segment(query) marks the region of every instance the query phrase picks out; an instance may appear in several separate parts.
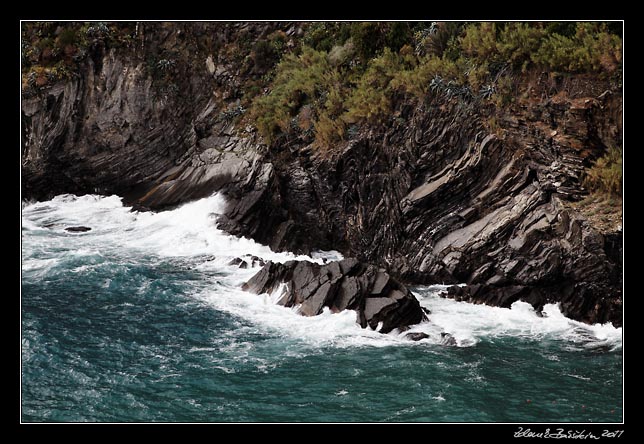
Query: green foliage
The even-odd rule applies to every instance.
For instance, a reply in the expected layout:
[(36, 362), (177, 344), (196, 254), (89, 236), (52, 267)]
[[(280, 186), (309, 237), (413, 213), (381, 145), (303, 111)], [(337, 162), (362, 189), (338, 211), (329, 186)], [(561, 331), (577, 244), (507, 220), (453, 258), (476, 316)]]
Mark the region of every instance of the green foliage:
[(442, 59), (432, 55), (427, 57), (421, 58), (418, 63), (414, 65), (408, 61), (405, 66), (412, 66), (408, 69), (403, 69), (399, 71), (391, 82), (391, 87), (396, 90), (410, 93), (420, 99), (426, 96), (430, 91), (431, 81), (437, 76), (448, 81), (458, 79), (459, 71), (455, 63), (448, 59)]
[(416, 47), (419, 55), (434, 55), (441, 58), (449, 48), (450, 50), (449, 57), (454, 61), (457, 55), (453, 50), (457, 44), (457, 38), (461, 31), (463, 26), (463, 22), (433, 22), (428, 26), (424, 27), (420, 30), (416, 32)]
[(396, 76), (401, 69), (401, 60), (399, 56), (386, 48), (383, 54), (379, 57), (372, 60), (365, 72), (356, 86), (349, 100), (349, 108), (346, 117), (348, 122), (353, 123), (360, 120), (376, 121), (384, 116), (391, 108), (391, 98), (392, 90), (390, 87), (390, 83)]
[(273, 90), (267, 95), (258, 97), (253, 103), (252, 115), (261, 134), (270, 143), (280, 131), (287, 131), (291, 119), (301, 106), (319, 98), (329, 85), (329, 76), (331, 69), (325, 53), (308, 47), (303, 47), (300, 55), (289, 54), (277, 65), (277, 73), (273, 83)]
[(77, 30), (73, 28), (64, 28), (60, 33), (57, 38), (56, 44), (61, 47), (64, 47), (68, 45), (76, 45), (79, 41)]
[(343, 139), (346, 129), (344, 122), (340, 119), (333, 119), (327, 113), (322, 113), (314, 123), (315, 135), (315, 139), (318, 147), (327, 150), (334, 146), (335, 144)]
[(344, 44), (349, 39), (350, 35), (351, 24), (342, 22), (313, 22), (307, 27), (305, 35), (303, 39), (303, 45), (310, 47), (316, 50), (328, 52), (334, 46)]
[(275, 53), (280, 54), (285, 50), (286, 45), (287, 41), (287, 37), (286, 33), (280, 30), (278, 30), (269, 35), (269, 41)]
[(608, 30), (607, 24), (583, 22), (574, 23), (570, 22), (564, 23), (555, 22), (544, 27), (537, 23), (512, 23), (502, 24), (484, 22), (479, 24), (468, 24), (461, 40), (461, 47), (466, 56), (480, 61), (509, 63), (516, 69), (526, 70), (531, 64), (536, 64), (544, 68), (567, 72), (598, 72), (603, 70), (613, 72), (621, 62), (621, 38)]
[(556, 34), (566, 37), (571, 37), (575, 35), (576, 31), (576, 22), (549, 22), (546, 26), (546, 33), (551, 35)]
[(329, 62), (334, 66), (348, 66), (353, 59), (355, 55), (355, 47), (352, 39), (348, 39), (343, 45), (337, 45), (332, 48), (328, 55)]
[(389, 116), (401, 97), (414, 97), (420, 101), (431, 95), (441, 95), (448, 100), (484, 100), (498, 107), (510, 105), (520, 93), (515, 74), (533, 68), (566, 71), (615, 71), (621, 61), (621, 38), (605, 24), (598, 23), (484, 22), (479, 23), (429, 22), (412, 24), (403, 22), (358, 22), (354, 23), (311, 23), (306, 28), (300, 55), (287, 54), (266, 79), (270, 84), (270, 93), (255, 98), (250, 112), (262, 134), (270, 144), (281, 134), (299, 131), (308, 138), (313, 132), (318, 148), (327, 148), (342, 140), (347, 133), (362, 123), (377, 123)]
[[(67, 70), (72, 69), (76, 63), (84, 59), (92, 48), (99, 44), (110, 47), (126, 46), (131, 42), (135, 24), (127, 22), (119, 23), (84, 22), (24, 22), (21, 28), (21, 35), (22, 69), (25, 74), (33, 68), (51, 68), (63, 62)], [(53, 74), (48, 78), (55, 78)]]
[(357, 54), (363, 64), (366, 64), (371, 59), (382, 46), (382, 36), (380, 30), (379, 24), (375, 22), (358, 22), (351, 25), (350, 35), (354, 45)]
[(612, 72), (621, 64), (622, 41), (620, 37), (607, 31), (606, 27), (596, 23), (577, 23), (575, 35), (568, 37), (558, 34), (548, 36), (538, 50), (533, 54), (532, 58), (535, 62), (554, 70), (573, 72), (602, 71)]
[(499, 54), (497, 58), (504, 62), (509, 63), (515, 68), (520, 68), (524, 72), (531, 61), (531, 55), (538, 50), (543, 40), (544, 32), (541, 28), (532, 26), (526, 23), (508, 23), (500, 33), (497, 45), (497, 50)]
[(610, 147), (605, 155), (597, 159), (593, 166), (588, 170), (584, 181), (584, 185), (596, 193), (622, 196), (622, 148)]
[(466, 56), (480, 60), (485, 60), (489, 61), (498, 57), (497, 40), (497, 25), (493, 22), (483, 22), (478, 24), (476, 23), (468, 25), (464, 30), (464, 34), (461, 40), (461, 48)]
[(414, 37), (409, 23), (405, 22), (392, 22), (385, 37), (385, 45), (393, 51), (397, 52), (405, 45), (410, 43)]
[(261, 40), (256, 42), (251, 52), (251, 56), (255, 68), (257, 72), (264, 73), (274, 64), (278, 55), (273, 45), (268, 40)]

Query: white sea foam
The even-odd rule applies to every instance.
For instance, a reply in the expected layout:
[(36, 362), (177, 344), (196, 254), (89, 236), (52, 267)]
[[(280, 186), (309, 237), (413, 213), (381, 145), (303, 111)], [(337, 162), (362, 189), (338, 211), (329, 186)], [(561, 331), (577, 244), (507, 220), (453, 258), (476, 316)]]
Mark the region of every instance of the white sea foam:
[(391, 345), (400, 341), (393, 335), (383, 335), (370, 329), (362, 329), (356, 321), (356, 313), (352, 310), (333, 314), (326, 307), (321, 315), (310, 317), (305, 317), (298, 314), (296, 307), (290, 308), (283, 307), (275, 304), (273, 295), (258, 295), (250, 294), (234, 288), (219, 288), (215, 287), (198, 295), (200, 299), (221, 311), (227, 312), (250, 322), (258, 328), (289, 339), (307, 343), (312, 346), (337, 346), (341, 347), (361, 345), (382, 346)]
[[(422, 305), (433, 311), (430, 316), (432, 323), (454, 336), (460, 346), (474, 345), (483, 337), (502, 337), (506, 336), (523, 337), (534, 340), (549, 339), (563, 339), (587, 347), (606, 346), (613, 349), (620, 348), (622, 341), (622, 328), (616, 328), (611, 324), (603, 324), (589, 325), (569, 319), (563, 315), (556, 304), (548, 304), (544, 307), (542, 316), (538, 315), (530, 304), (519, 301), (512, 304), (511, 308), (493, 307), (454, 301), (437, 296), (446, 286), (434, 286), (417, 290), (415, 293)], [(411, 331), (422, 331), (422, 327), (417, 330)]]
[[(211, 255), (210, 266), (220, 267), (236, 256), (251, 255), (277, 262), (285, 262), (289, 260), (307, 260), (321, 263), (326, 260), (337, 260), (343, 257), (337, 252), (317, 252), (311, 256), (297, 256), (290, 253), (276, 253), (250, 239), (231, 236), (215, 228), (216, 217), (223, 211), (225, 202), (222, 196), (216, 195), (185, 204), (173, 210), (161, 212), (133, 212), (122, 205), (121, 198), (114, 196), (105, 197), (90, 195), (78, 197), (71, 195), (60, 195), (50, 201), (23, 205), (23, 227), (29, 230), (39, 230), (47, 226), (61, 234), (57, 242), (60, 247), (81, 244), (99, 249), (126, 248), (168, 257), (192, 257), (202, 255)], [(78, 225), (89, 226), (92, 230), (81, 237), (65, 232), (66, 227)], [(206, 268), (210, 265), (205, 262), (201, 266)]]
[[(239, 286), (256, 272), (258, 268), (240, 269), (226, 264), (234, 257), (250, 255), (273, 261), (306, 260), (320, 263), (343, 258), (339, 252), (316, 252), (310, 256), (297, 256), (290, 253), (276, 253), (252, 240), (231, 236), (215, 228), (216, 217), (223, 211), (225, 200), (217, 195), (185, 204), (173, 210), (162, 212), (131, 212), (117, 196), (82, 196), (62, 195), (47, 202), (23, 203), (23, 271), (43, 275), (62, 261), (84, 256), (98, 258), (107, 257), (126, 258), (135, 253), (162, 258), (179, 258), (198, 270), (213, 272), (212, 281), (195, 290), (195, 297), (216, 308), (247, 321), (259, 329), (265, 329), (288, 338), (316, 345), (347, 347), (358, 346), (389, 346), (393, 345), (422, 346), (443, 343), (442, 333), (450, 333), (459, 347), (473, 346), (482, 339), (508, 336), (521, 337), (531, 340), (554, 339), (568, 341), (572, 347), (606, 347), (614, 350), (622, 347), (622, 329), (609, 325), (588, 325), (573, 321), (563, 316), (555, 304), (544, 306), (545, 317), (539, 317), (528, 303), (515, 302), (510, 309), (470, 304), (441, 298), (437, 295), (444, 286), (434, 286), (414, 291), (422, 305), (431, 310), (430, 321), (413, 327), (409, 332), (424, 332), (430, 337), (415, 343), (404, 338), (408, 332), (394, 332), (384, 335), (370, 329), (362, 329), (356, 322), (356, 313), (351, 311), (334, 314), (327, 310), (315, 317), (304, 317), (297, 314), (297, 310), (276, 305), (280, 293), (258, 296), (240, 291)], [(80, 236), (65, 231), (66, 226), (87, 226), (93, 229)], [(84, 264), (75, 263), (74, 270), (80, 273), (87, 269)]]

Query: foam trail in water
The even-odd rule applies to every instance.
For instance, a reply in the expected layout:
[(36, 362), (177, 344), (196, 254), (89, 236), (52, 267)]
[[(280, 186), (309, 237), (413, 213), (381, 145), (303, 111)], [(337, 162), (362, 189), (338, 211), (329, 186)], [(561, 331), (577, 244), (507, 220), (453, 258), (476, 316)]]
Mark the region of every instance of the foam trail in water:
[[(612, 324), (598, 325), (589, 325), (569, 319), (563, 315), (556, 304), (547, 304), (543, 310), (543, 316), (538, 316), (530, 304), (519, 301), (513, 303), (510, 309), (461, 302), (439, 297), (439, 293), (447, 287), (440, 285), (417, 289), (415, 293), (421, 304), (433, 311), (430, 316), (431, 322), (454, 336), (460, 346), (474, 345), (483, 337), (501, 337), (505, 336), (522, 337), (535, 340), (548, 339), (563, 339), (585, 347), (607, 346), (612, 349), (621, 348), (622, 336), (622, 328), (615, 328)], [(422, 331), (422, 327), (414, 331)]]
[[(587, 325), (565, 318), (555, 304), (544, 307), (545, 317), (539, 317), (528, 303), (517, 302), (509, 309), (477, 305), (440, 298), (438, 294), (444, 285), (416, 289), (415, 293), (422, 305), (431, 310), (430, 321), (411, 328), (410, 332), (424, 332), (430, 337), (417, 343), (405, 339), (406, 332), (395, 332), (385, 335), (369, 329), (362, 329), (356, 322), (355, 311), (333, 314), (328, 311), (317, 317), (302, 317), (295, 310), (276, 305), (279, 294), (258, 296), (239, 291), (240, 285), (254, 274), (258, 269), (240, 269), (226, 264), (235, 256), (252, 255), (279, 262), (296, 259), (321, 262), (343, 258), (338, 252), (316, 252), (310, 256), (296, 256), (290, 253), (276, 253), (252, 240), (231, 236), (215, 228), (216, 217), (223, 211), (225, 200), (217, 195), (191, 202), (169, 211), (140, 213), (123, 206), (119, 197), (61, 195), (47, 202), (23, 203), (23, 272), (42, 277), (65, 260), (74, 260), (73, 269), (81, 272), (88, 261), (107, 257), (128, 261), (134, 253), (161, 258), (179, 258), (195, 269), (215, 272), (216, 277), (195, 290), (195, 296), (218, 309), (247, 320), (259, 328), (316, 345), (357, 346), (421, 345), (442, 343), (441, 332), (451, 333), (459, 346), (473, 346), (482, 339), (507, 336), (522, 337), (531, 340), (551, 339), (568, 341), (571, 347), (605, 347), (613, 350), (621, 348), (621, 330), (609, 325)], [(89, 226), (93, 230), (83, 233), (67, 233), (64, 228), (79, 225)]]
[[(217, 217), (223, 210), (225, 202), (222, 196), (216, 195), (185, 204), (173, 210), (161, 212), (133, 212), (122, 205), (121, 198), (114, 196), (105, 197), (92, 195), (78, 197), (71, 195), (58, 196), (50, 201), (23, 205), (23, 227), (28, 230), (49, 229), (61, 235), (59, 245), (70, 245), (70, 237), (74, 237), (74, 243), (93, 245), (101, 249), (126, 248), (168, 257), (193, 257), (201, 255), (211, 255), (210, 261), (216, 266), (226, 264), (233, 256), (252, 255), (268, 260), (283, 262), (290, 260), (307, 260), (321, 263), (327, 259), (337, 260), (342, 258), (338, 252), (321, 252), (315, 258), (307, 256), (297, 256), (290, 253), (276, 253), (252, 240), (228, 235), (215, 227)], [(64, 228), (76, 225), (90, 226), (93, 230), (83, 233), (67, 233)]]
[(297, 307), (289, 308), (276, 305), (276, 297), (267, 294), (261, 295), (246, 293), (234, 288), (210, 290), (197, 296), (204, 301), (222, 311), (230, 313), (252, 323), (261, 330), (282, 336), (287, 339), (305, 343), (315, 347), (328, 346), (346, 347), (351, 346), (383, 346), (400, 344), (402, 342), (397, 335), (384, 335), (370, 329), (362, 329), (356, 321), (356, 312), (349, 310), (338, 313), (332, 313), (326, 308), (319, 316), (307, 317), (302, 316), (297, 313)]
[[(421, 323), (404, 332), (395, 331), (389, 334), (382, 334), (368, 328), (363, 330), (356, 322), (355, 312), (349, 311), (334, 314), (327, 310), (315, 317), (303, 317), (297, 314), (297, 307), (287, 308), (275, 305), (283, 289), (278, 289), (271, 295), (255, 295), (242, 292), (235, 288), (208, 291), (199, 296), (220, 310), (231, 313), (273, 332), (319, 346), (330, 345), (342, 347), (353, 346), (383, 346), (400, 345), (413, 346), (425, 344), (444, 344), (443, 332), (453, 336), (460, 347), (475, 346), (480, 340), (498, 337), (522, 337), (528, 340), (565, 340), (574, 348), (586, 348), (605, 347), (612, 350), (621, 349), (621, 328), (615, 328), (611, 325), (588, 325), (571, 320), (563, 316), (556, 305), (551, 304), (544, 307), (545, 317), (539, 316), (528, 303), (515, 302), (511, 309), (471, 304), (442, 298), (437, 295), (445, 286), (438, 286), (418, 290), (416, 294), (422, 305), (432, 311), (429, 322)], [(404, 337), (411, 332), (424, 332), (430, 337), (418, 342), (413, 342)]]

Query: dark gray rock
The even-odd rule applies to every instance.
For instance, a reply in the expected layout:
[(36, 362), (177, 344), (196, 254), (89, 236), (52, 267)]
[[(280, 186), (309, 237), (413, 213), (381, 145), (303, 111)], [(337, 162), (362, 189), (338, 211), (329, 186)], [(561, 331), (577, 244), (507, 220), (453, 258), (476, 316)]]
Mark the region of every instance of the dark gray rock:
[[(384, 272), (371, 265), (361, 263), (352, 258), (323, 265), (304, 261), (291, 261), (284, 264), (269, 262), (254, 276), (242, 286), (243, 290), (258, 294), (274, 292), (283, 282), (287, 284), (287, 294), (277, 303), (289, 307), (300, 305), (299, 313), (305, 316), (314, 316), (320, 314), (326, 306), (335, 312), (348, 309), (355, 310), (358, 314), (358, 321), (363, 328), (368, 327), (375, 329), (381, 324), (380, 332), (387, 333), (397, 328), (403, 328), (428, 320), (424, 312), (411, 292), (402, 284)], [(377, 285), (378, 292), (376, 297), (372, 291)]]
[(252, 267), (260, 266), (264, 266), (266, 262), (263, 259), (256, 256), (250, 256), (250, 263)]
[(250, 267), (251, 268), (265, 265), (265, 261), (261, 258), (256, 256), (246, 255), (242, 257), (236, 257), (227, 263), (227, 265), (236, 266), (241, 269), (246, 269)]
[(429, 338), (429, 334), (422, 332), (409, 332), (411, 333), (407, 333), (404, 337), (407, 339), (414, 341), (420, 341), (420, 340)]
[(91, 228), (90, 227), (82, 226), (74, 226), (72, 227), (66, 227), (65, 230), (69, 232), (86, 232), (91, 230)]
[(241, 269), (241, 265), (245, 263), (246, 262), (242, 259), (238, 257), (234, 258), (232, 260), (227, 263), (227, 265), (240, 267)]
[(457, 342), (455, 338), (450, 334), (442, 331), (441, 336), (441, 344), (447, 346), (457, 346)]

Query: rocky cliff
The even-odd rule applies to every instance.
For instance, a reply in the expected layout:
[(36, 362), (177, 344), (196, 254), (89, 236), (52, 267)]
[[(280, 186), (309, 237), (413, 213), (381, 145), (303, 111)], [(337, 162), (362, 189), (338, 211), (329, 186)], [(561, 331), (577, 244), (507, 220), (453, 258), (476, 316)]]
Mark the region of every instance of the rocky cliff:
[(315, 316), (321, 314), (326, 307), (335, 313), (346, 310), (354, 310), (357, 314), (357, 321), (364, 329), (368, 326), (383, 333), (388, 333), (395, 329), (402, 331), (427, 319), (419, 303), (409, 290), (382, 270), (370, 265), (363, 264), (354, 259), (346, 259), (324, 265), (320, 265), (305, 261), (291, 261), (284, 264), (268, 262), (259, 272), (243, 285), (242, 289), (258, 294), (282, 292), (277, 294), (277, 304), (287, 307), (298, 307), (298, 312), (305, 316)]
[(545, 75), (524, 76), (523, 96), (503, 109), (477, 98), (460, 99), (429, 93), (422, 104), (400, 99), (389, 119), (376, 125), (363, 125), (329, 152), (321, 152), (305, 139), (280, 138), (267, 147), (250, 122), (234, 118), (245, 111), (239, 101), (242, 78), (260, 78), (264, 69), (258, 61), (241, 62), (232, 51), (223, 50), (241, 39), (258, 42), (276, 29), (293, 39), (301, 34), (301, 23), (213, 23), (195, 24), (142, 24), (132, 45), (125, 48), (95, 47), (81, 63), (76, 77), (23, 93), (22, 108), (23, 145), (22, 186), (23, 199), (42, 199), (61, 193), (116, 193), (140, 208), (162, 209), (221, 190), (230, 202), (219, 224), (231, 234), (248, 236), (277, 250), (308, 252), (314, 249), (333, 249), (381, 267), (407, 284), (468, 283), (466, 287), (452, 288), (445, 296), (506, 307), (521, 299), (540, 309), (545, 303), (559, 302), (564, 314), (580, 321), (622, 323), (621, 227), (599, 228), (572, 205), (586, 195), (581, 179), (585, 169), (611, 145), (621, 144), (621, 92), (598, 78), (580, 75), (561, 79)]

